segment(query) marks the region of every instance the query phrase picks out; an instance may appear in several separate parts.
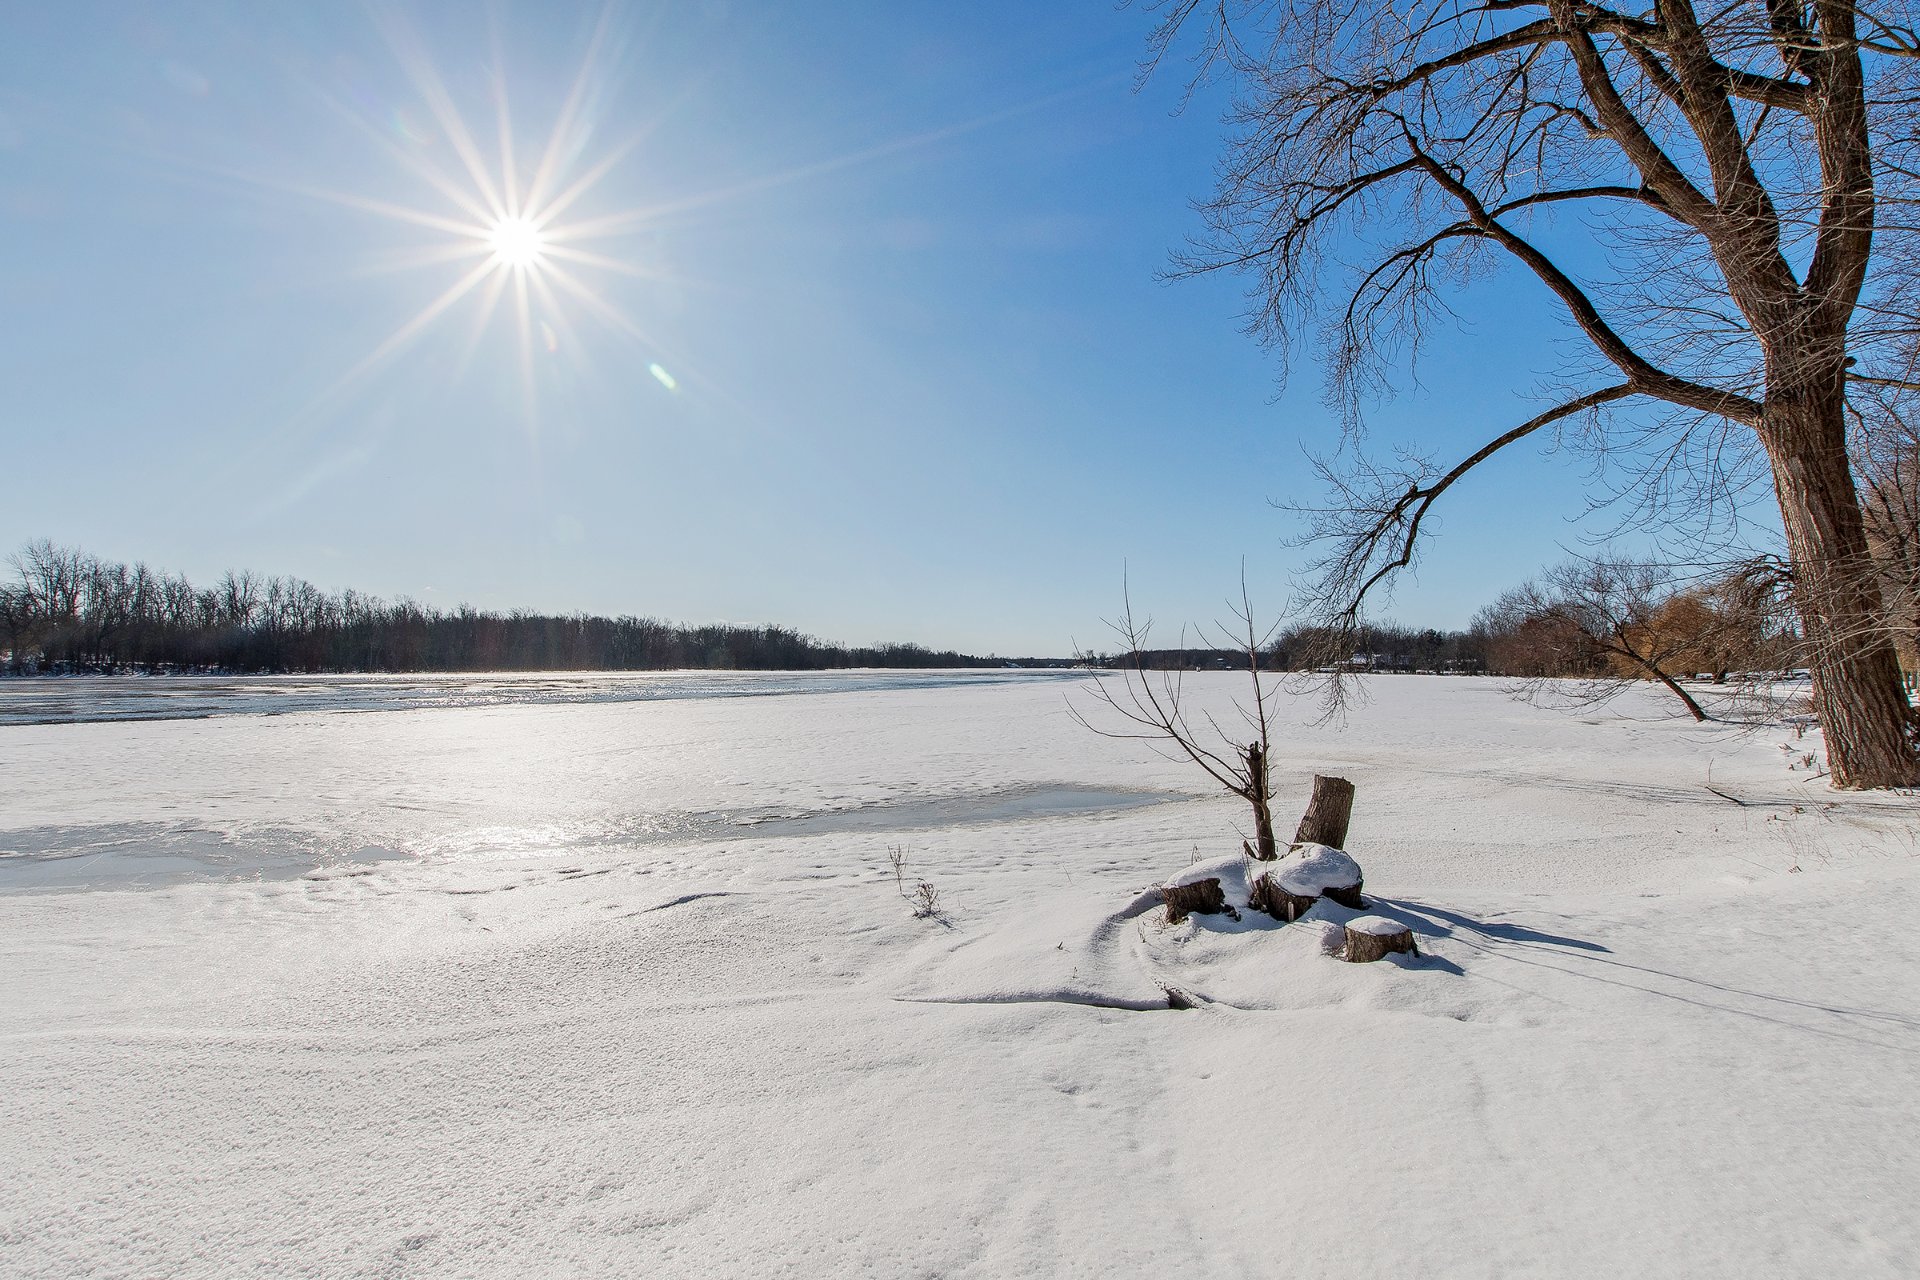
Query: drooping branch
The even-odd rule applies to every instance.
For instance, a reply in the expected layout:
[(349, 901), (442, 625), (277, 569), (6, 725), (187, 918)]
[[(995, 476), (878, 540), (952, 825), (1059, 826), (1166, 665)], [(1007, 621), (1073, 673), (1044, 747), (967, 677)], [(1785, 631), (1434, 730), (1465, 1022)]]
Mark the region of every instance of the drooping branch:
[[(1633, 383), (1623, 383), (1575, 397), (1508, 430), (1429, 483), (1410, 482), (1405, 491), (1368, 510), (1363, 502), (1344, 509), (1340, 516), (1357, 518), (1358, 524), (1329, 534), (1339, 543), (1329, 560), (1329, 600), (1339, 600), (1338, 615), (1345, 622), (1357, 621), (1370, 593), (1391, 575), (1413, 563), (1422, 526), (1435, 503), (1458, 481), (1498, 452), (1554, 423), (1639, 394)], [(1384, 562), (1375, 563), (1380, 551), (1391, 546), (1392, 552)]]
[(1542, 250), (1498, 220), (1461, 178), (1427, 153), (1408, 129), (1404, 139), (1422, 170), (1465, 209), (1469, 222), (1523, 264), (1562, 301), (1575, 323), (1601, 353), (1628, 377), (1631, 390), (1679, 405), (1753, 424), (1760, 420), (1760, 404), (1742, 395), (1693, 382), (1654, 365), (1606, 320), (1587, 292)]

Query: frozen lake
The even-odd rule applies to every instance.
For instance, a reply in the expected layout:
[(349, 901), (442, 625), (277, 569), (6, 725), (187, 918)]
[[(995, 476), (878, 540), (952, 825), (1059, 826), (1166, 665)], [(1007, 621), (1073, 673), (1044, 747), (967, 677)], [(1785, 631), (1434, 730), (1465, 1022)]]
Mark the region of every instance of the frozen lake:
[[(902, 779), (844, 792), (822, 783), (802, 794), (771, 778), (719, 786), (731, 761), (754, 757), (753, 724), (752, 712), (719, 729), (712, 720), (633, 705), (766, 697), (768, 724), (800, 727), (814, 716), (829, 739), (835, 714), (808, 696), (894, 695), (1015, 685), (1071, 687), (1087, 678), (1082, 672), (997, 669), (956, 671), (712, 672), (296, 677), (79, 677), (0, 681), (0, 724), (20, 731), (0, 744), (19, 789), (0, 781), (0, 891), (169, 884), (188, 879), (277, 879), (380, 861), (559, 857), (599, 850), (869, 830), (908, 832), (1136, 807), (1168, 799), (1162, 791), (1071, 782)], [(108, 813), (34, 796), (41, 787), (61, 795), (66, 784), (36, 764), (81, 757), (114, 777)], [(341, 713), (393, 713), (387, 724), (344, 724)]]
[(0, 725), (201, 718), (226, 715), (263, 715), (331, 711), (397, 711), (473, 707), (716, 698), (932, 688), (1085, 678), (1083, 671), (985, 668), (960, 670), (772, 672), (697, 671), (593, 673), (565, 672), (222, 677), (216, 676), (100, 676), (0, 679)]

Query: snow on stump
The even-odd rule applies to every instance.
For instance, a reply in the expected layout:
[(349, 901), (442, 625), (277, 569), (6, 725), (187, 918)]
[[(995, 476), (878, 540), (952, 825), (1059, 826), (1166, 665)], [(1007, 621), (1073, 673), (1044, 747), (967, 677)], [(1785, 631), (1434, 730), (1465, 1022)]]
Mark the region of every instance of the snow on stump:
[(1345, 927), (1345, 946), (1343, 957), (1347, 962), (1362, 963), (1376, 961), (1391, 953), (1418, 956), (1411, 929), (1402, 923), (1378, 915), (1364, 915), (1348, 922)]
[(1167, 924), (1177, 924), (1191, 914), (1225, 914), (1237, 920), (1240, 914), (1226, 899), (1220, 874), (1215, 864), (1201, 864), (1165, 883), (1161, 888), (1161, 894), (1166, 906)]
[(1309, 805), (1296, 831), (1293, 844), (1297, 848), (1304, 844), (1317, 844), (1339, 849), (1345, 845), (1355, 790), (1354, 785), (1344, 778), (1315, 775)]
[(1286, 923), (1296, 920), (1322, 896), (1352, 910), (1364, 910), (1365, 902), (1361, 895), (1363, 876), (1360, 865), (1341, 849), (1307, 843), (1274, 864), (1272, 869), (1259, 876), (1250, 887), (1248, 905)]
[(1254, 879), (1250, 887), (1248, 904), (1251, 909), (1261, 911), (1284, 923), (1290, 923), (1296, 920), (1317, 901), (1317, 897), (1294, 895), (1282, 889), (1270, 872)]

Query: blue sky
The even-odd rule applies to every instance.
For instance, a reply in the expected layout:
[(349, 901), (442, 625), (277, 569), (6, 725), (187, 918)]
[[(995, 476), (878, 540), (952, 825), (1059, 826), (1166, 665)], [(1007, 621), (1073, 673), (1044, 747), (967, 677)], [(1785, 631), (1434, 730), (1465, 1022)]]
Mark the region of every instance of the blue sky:
[[(1277, 397), (1278, 365), (1240, 331), (1238, 280), (1161, 281), (1170, 253), (1195, 231), (1220, 137), (1219, 102), (1204, 95), (1182, 112), (1178, 69), (1135, 91), (1150, 15), (1105, 4), (675, 3), (616, 6), (73, 4), (13, 8), (0, 60), (0, 379), (6, 390), (0, 547), (43, 536), (207, 579), (233, 565), (430, 602), (786, 624), (845, 642), (903, 639), (1013, 655), (1101, 642), (1127, 565), (1137, 605), (1168, 623), (1217, 617), (1245, 558), (1256, 597), (1277, 608), (1300, 561), (1274, 500), (1313, 496), (1302, 448), (1331, 448), (1338, 430), (1306, 365)], [(578, 243), (612, 262), (567, 266), (596, 299), (530, 299), (526, 361), (511, 285), (490, 314), (478, 286), (370, 364), (367, 360), (478, 260), (402, 265), (460, 243), (454, 232), (389, 216), (392, 208), (469, 221), (424, 170), (473, 188), (431, 97), (434, 78), (499, 177), (495, 82), (507, 99), (519, 179), (530, 176), (590, 47), (598, 49), (569, 149), (572, 177), (618, 157), (554, 226), (632, 214), (620, 235)], [(1448, 627), (1576, 542), (1585, 460), (1530, 450), (1502, 459), (1454, 491), (1420, 574), (1391, 603), (1400, 619)], [(1455, 455), (1527, 415), (1524, 393), (1557, 364), (1548, 307), (1524, 282), (1491, 282), (1427, 354), (1421, 387), (1379, 412), (1377, 439)]]

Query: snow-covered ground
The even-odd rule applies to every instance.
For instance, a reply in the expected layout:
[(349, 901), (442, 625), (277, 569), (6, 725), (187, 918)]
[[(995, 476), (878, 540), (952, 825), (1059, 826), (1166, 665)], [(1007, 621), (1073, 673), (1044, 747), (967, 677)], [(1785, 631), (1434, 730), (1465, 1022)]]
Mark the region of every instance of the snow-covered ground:
[[(1319, 771), (1357, 783), (1351, 838), (1378, 913), (1414, 925), (1423, 959), (1348, 966), (1324, 953), (1324, 925), (1199, 917), (1168, 929), (1140, 891), (1238, 846), (1236, 801), (1204, 792), (1192, 770), (1074, 725), (1061, 682), (866, 689), (820, 695), (496, 705), (0, 728), (0, 1234), (0, 1273), (11, 1275), (1083, 1275), (1761, 1276), (1920, 1274), (1920, 800), (1835, 793), (1800, 763), (1819, 735), (1684, 722), (1650, 692), (1574, 715), (1514, 703), (1492, 680), (1387, 676), (1344, 728), (1311, 728), (1312, 704), (1290, 705), (1273, 756), (1285, 827)], [(900, 892), (932, 884), (943, 914), (919, 918)], [(1232, 677), (1195, 677), (1188, 688), (1219, 707)], [(1167, 1010), (1169, 986), (1199, 1007)]]

